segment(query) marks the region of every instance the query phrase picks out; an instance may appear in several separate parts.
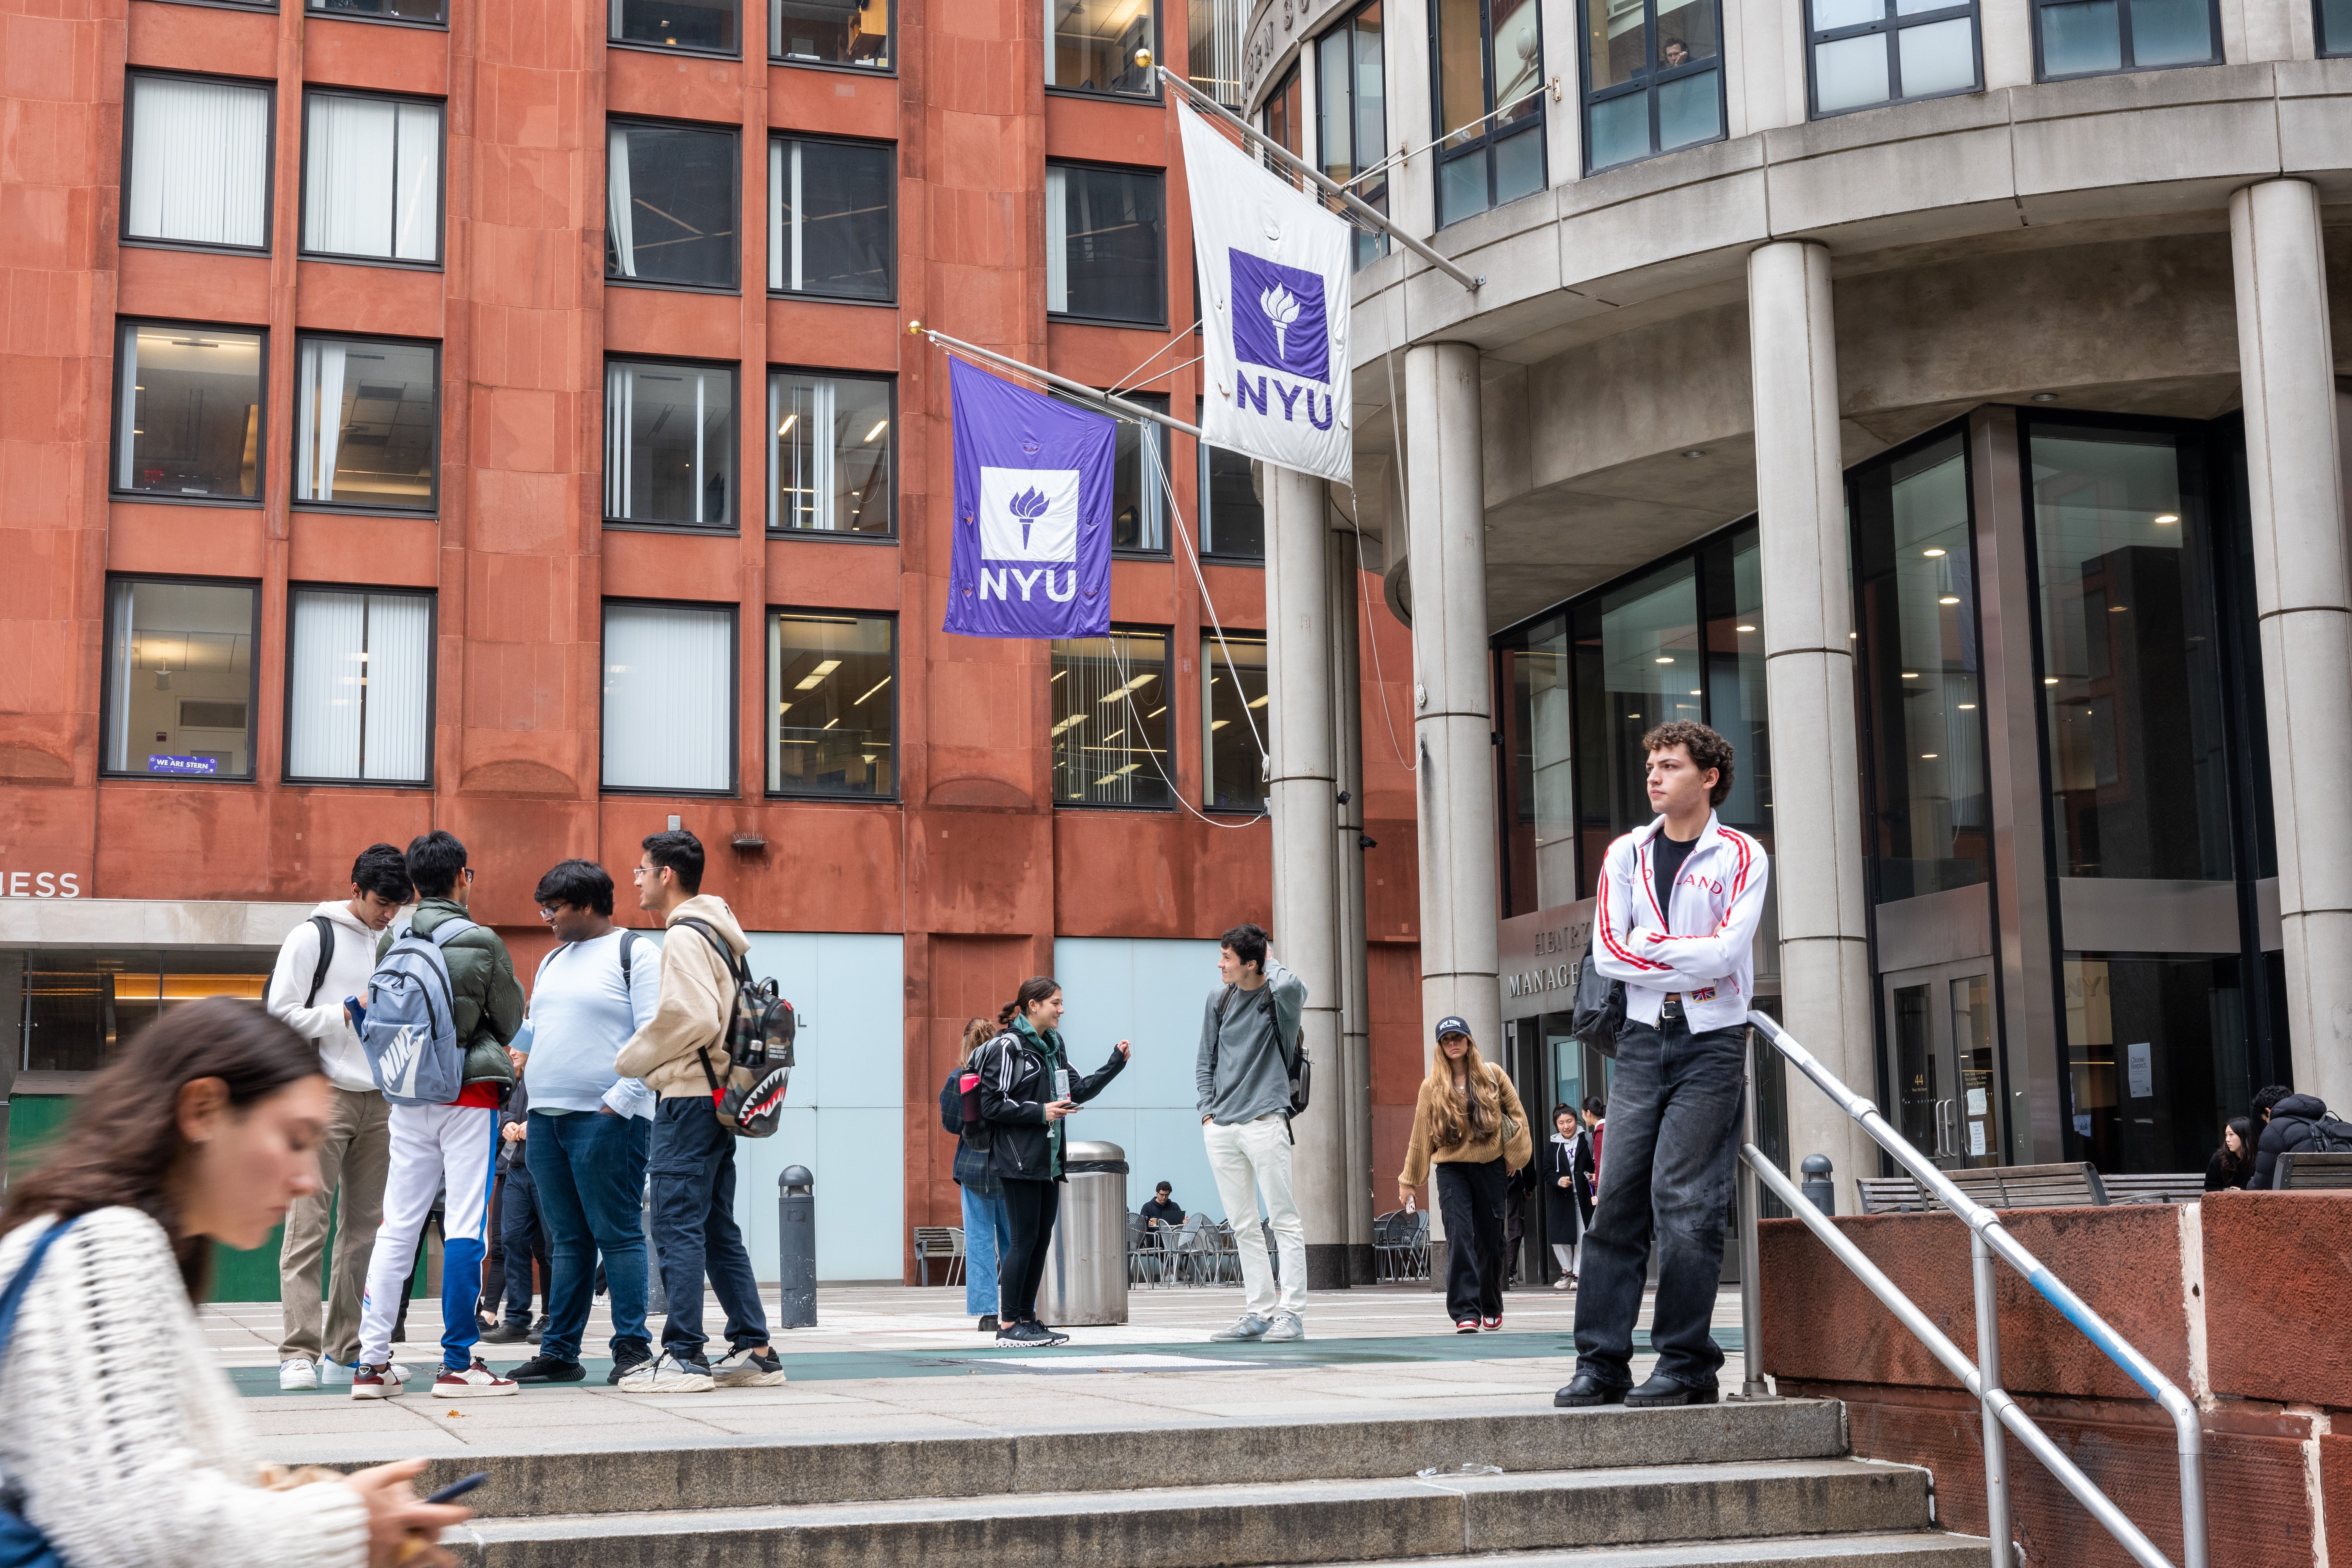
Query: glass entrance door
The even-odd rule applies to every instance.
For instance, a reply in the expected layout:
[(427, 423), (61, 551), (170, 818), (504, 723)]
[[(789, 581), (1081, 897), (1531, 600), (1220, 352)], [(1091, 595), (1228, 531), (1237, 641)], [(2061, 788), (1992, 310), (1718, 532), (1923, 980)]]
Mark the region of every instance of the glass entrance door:
[(1990, 961), (1976, 961), (1888, 974), (1883, 980), (1891, 1050), (1896, 1124), (1905, 1138), (1948, 1170), (2001, 1163), (2000, 1098)]

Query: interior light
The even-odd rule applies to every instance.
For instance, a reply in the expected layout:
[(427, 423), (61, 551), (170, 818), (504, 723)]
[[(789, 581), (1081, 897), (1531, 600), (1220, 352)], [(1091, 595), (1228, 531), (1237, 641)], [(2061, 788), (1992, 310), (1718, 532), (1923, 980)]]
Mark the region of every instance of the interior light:
[(1958, 710), (1971, 711), (1976, 710), (1977, 704), (1971, 702), (1957, 704)]
[(797, 419), (797, 413), (787, 416), (778, 428), (777, 435), (781, 437), (788, 433)]
[(2109, 606), (2109, 613), (2114, 614), (2126, 613), (2127, 607), (2118, 605)]
[(2154, 522), (2159, 525), (2176, 524), (2180, 521), (2178, 514), (2167, 513), (2158, 515), (2153, 519)]
[(1937, 760), (1938, 754), (1937, 753), (1921, 753), (1921, 760)]
[(1210, 727), (1212, 733), (1225, 727), (1232, 721), (1227, 720), (1219, 719), (1212, 721)]
[(2051, 677), (2049, 678), (2044, 678), (2043, 682), (2044, 686), (2053, 686), (2059, 683), (2059, 678)]
[(1740, 625), (1734, 627), (1738, 633), (1754, 633), (1758, 628), (1752, 625)]
[(1697, 696), (1702, 695), (1702, 689), (1691, 689), (1690, 695)]
[(1947, 554), (1947, 551), (1939, 547), (1929, 547), (1923, 552), (1924, 556), (1927, 558), (1942, 558)]
[(809, 675), (797, 683), (796, 689), (803, 690), (813, 689), (839, 667), (841, 661), (837, 659), (826, 659), (819, 663)]
[(1258, 709), (1265, 707), (1270, 700), (1270, 695), (1262, 695), (1246, 705), (1252, 709)]
[(863, 438), (863, 442), (871, 443), (887, 428), (887, 421), (886, 418), (877, 421)]
[(1660, 656), (1655, 658), (1654, 662), (1661, 665), (1672, 665), (1675, 661), (1672, 657)]
[(1915, 672), (1906, 671), (1901, 673), (1901, 679), (1908, 680), (1916, 679), (1919, 679), (1918, 673)]
[(860, 705), (869, 699), (889, 683), (890, 677), (886, 676), (854, 702), (853, 705)]
[(1937, 603), (1942, 605), (1957, 605), (1960, 601), (1957, 595), (1948, 595), (1939, 597)]

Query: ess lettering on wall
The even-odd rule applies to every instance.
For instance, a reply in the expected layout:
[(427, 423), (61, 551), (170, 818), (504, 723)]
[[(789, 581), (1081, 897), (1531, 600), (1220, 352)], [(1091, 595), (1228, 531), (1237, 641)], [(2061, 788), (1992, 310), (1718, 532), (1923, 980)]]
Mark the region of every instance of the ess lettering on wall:
[(80, 897), (79, 873), (36, 872), (10, 870), (0, 874), (0, 895), (12, 898), (71, 899)]

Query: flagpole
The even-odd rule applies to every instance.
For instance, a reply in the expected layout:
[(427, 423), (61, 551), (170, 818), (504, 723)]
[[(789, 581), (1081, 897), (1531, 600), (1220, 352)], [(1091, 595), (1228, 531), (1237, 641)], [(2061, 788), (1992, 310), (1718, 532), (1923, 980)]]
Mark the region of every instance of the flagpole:
[(1342, 203), (1352, 215), (1370, 224), (1471, 291), (1478, 290), (1486, 280), (1484, 275), (1471, 275), (1341, 185), (1328, 178), (1277, 142), (1250, 125), (1188, 81), (1163, 67), (1154, 67), (1160, 78), (1183, 94), (1187, 99), (1266, 151), (1296, 173), (1305, 175), (1327, 195)]
[(1002, 354), (923, 326), (919, 321), (909, 321), (908, 335), (921, 334), (939, 346), (1000, 364), (1038, 381), (1062, 389), (1076, 396), (1113, 410), (1127, 417), (1154, 422), (1200, 440), (1207, 440), (1201, 430), (1193, 425)]

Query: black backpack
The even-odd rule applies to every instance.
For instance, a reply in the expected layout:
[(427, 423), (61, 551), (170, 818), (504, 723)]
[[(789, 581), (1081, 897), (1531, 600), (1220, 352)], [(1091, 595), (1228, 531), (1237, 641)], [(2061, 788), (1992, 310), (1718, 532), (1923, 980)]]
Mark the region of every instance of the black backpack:
[(2316, 1118), (2288, 1118), (2301, 1122), (2310, 1131), (2309, 1142), (2293, 1152), (2297, 1153), (2311, 1152), (2352, 1152), (2352, 1123), (2336, 1118), (2324, 1109)]
[(317, 930), (320, 947), (314, 973), (304, 1005), (305, 1008), (312, 1006), (327, 975), (335, 948), (334, 924), (327, 916), (315, 914), (310, 918), (310, 923)]
[(738, 1137), (762, 1138), (772, 1135), (779, 1125), (794, 1057), (795, 1018), (791, 1004), (781, 996), (773, 979), (756, 981), (712, 925), (696, 917), (680, 917), (676, 923), (695, 926), (713, 947), (737, 984), (724, 1034), (731, 1066), (724, 1084), (716, 1074), (706, 1049), (697, 1049), (720, 1123)]
[[(1311, 1096), (1311, 1063), (1305, 1046), (1303, 1022), (1293, 1041), (1294, 1052), (1286, 1056), (1290, 1098), (1286, 1120), (1294, 1119), (1307, 1110)], [(1211, 1072), (1213, 1077), (1223, 1017), (1236, 987), (1227, 984), (1214, 1012), (1218, 1030), (1211, 1042)], [(1270, 1029), (1280, 1049), (1281, 1042), (1278, 1020), (1273, 997), (1271, 984), (1259, 986), (1259, 994)]]

